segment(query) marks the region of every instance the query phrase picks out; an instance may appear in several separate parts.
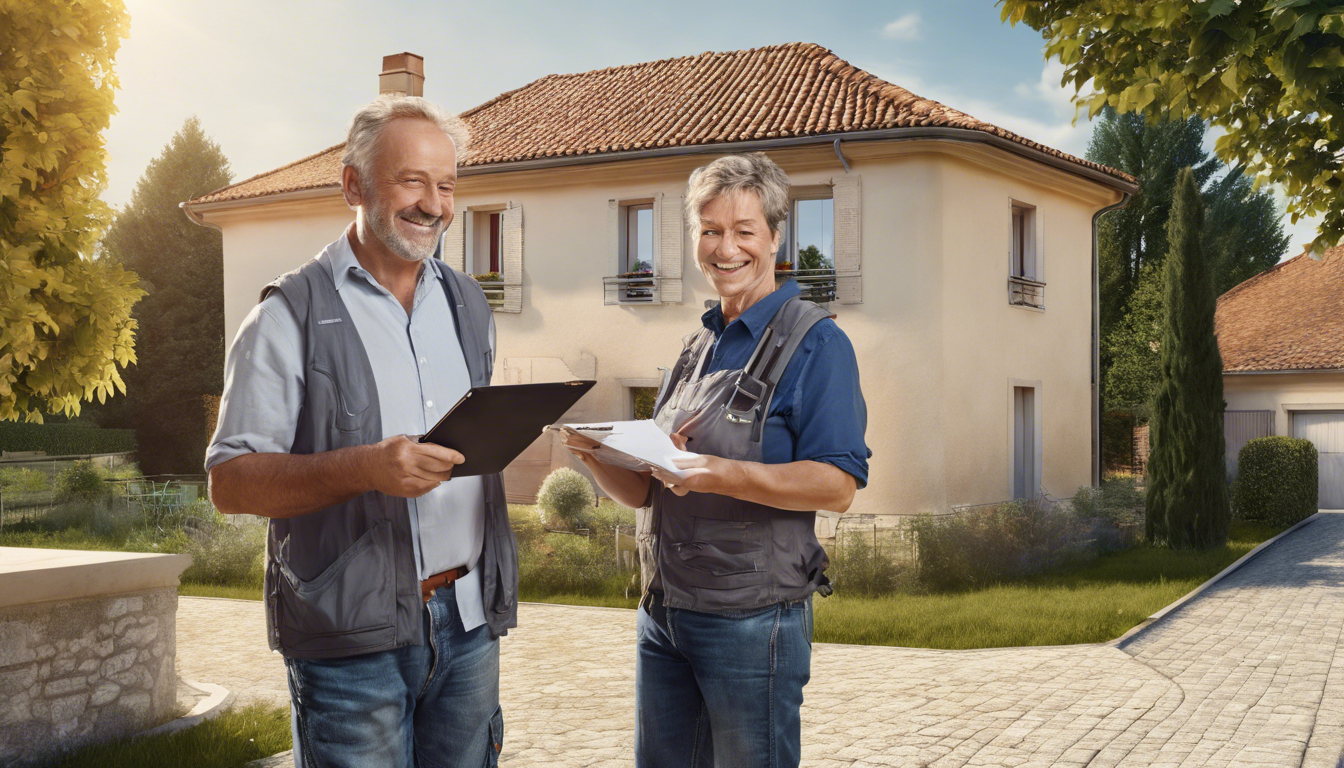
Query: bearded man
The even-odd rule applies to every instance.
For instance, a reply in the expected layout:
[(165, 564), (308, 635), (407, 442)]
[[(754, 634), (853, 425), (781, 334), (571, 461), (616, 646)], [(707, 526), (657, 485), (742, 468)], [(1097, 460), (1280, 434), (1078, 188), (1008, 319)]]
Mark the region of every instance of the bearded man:
[(504, 736), (498, 688), (499, 637), (516, 624), (517, 557), (499, 475), (451, 479), (461, 453), (417, 440), (471, 387), (489, 384), (494, 356), (494, 327), (490, 309), (478, 283), (433, 257), (452, 218), (458, 159), (467, 148), (468, 133), (462, 122), (421, 98), (388, 96), (359, 109), (353, 118), (343, 156), (342, 190), (356, 220), (315, 258), (267, 286), (229, 349), (218, 427), (206, 457), (212, 501), (221, 512), (269, 517), (264, 594), (269, 646), (285, 656), (291, 695), (296, 766), (495, 766)]

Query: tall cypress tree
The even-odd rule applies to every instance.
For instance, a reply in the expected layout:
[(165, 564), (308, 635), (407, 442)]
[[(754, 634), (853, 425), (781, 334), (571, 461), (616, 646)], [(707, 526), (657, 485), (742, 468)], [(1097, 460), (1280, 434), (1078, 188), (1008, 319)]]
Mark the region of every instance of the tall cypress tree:
[(1188, 167), (1178, 174), (1170, 219), (1167, 226), (1168, 246), (1164, 267), (1164, 299), (1166, 314), (1160, 348), (1160, 382), (1152, 406), (1146, 528), (1149, 540), (1180, 549), (1204, 549), (1222, 545), (1226, 540), (1230, 518), (1225, 479), (1224, 456), (1222, 363), (1214, 330), (1215, 294), (1213, 273), (1202, 241), (1203, 207), (1194, 173)]
[(200, 473), (209, 430), (203, 396), (221, 393), (224, 357), (222, 247), (222, 233), (191, 223), (177, 204), (226, 185), (232, 180), (229, 164), (219, 147), (205, 135), (197, 118), (189, 118), (157, 158), (153, 159), (134, 189), (131, 201), (118, 215), (103, 243), (108, 257), (138, 272), (149, 295), (134, 309), (140, 328), (137, 341), (138, 363), (125, 374), (127, 397), (109, 403), (97, 416), (101, 424), (136, 429), (141, 469), (148, 474)]

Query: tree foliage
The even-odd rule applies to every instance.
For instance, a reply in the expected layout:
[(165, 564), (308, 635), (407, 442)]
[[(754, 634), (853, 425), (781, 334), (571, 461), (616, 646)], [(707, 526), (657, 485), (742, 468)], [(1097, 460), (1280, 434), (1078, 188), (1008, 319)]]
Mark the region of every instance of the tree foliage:
[(127, 30), (128, 18), (120, 0), (48, 3), (0, 0), (0, 209), (0, 420), (42, 421), (42, 411), (78, 415), (81, 402), (96, 397), (101, 401), (124, 386), (117, 369), (135, 361), (132, 307), (142, 294), (134, 274), (95, 255), (95, 248), (107, 225), (110, 211), (98, 198), (105, 185), (103, 132), (113, 113), (113, 58)]
[(105, 409), (98, 420), (105, 426), (136, 428), (142, 468), (151, 473), (198, 473), (211, 428), (204, 397), (222, 392), (224, 345), (222, 233), (191, 223), (177, 204), (227, 185), (231, 179), (228, 161), (218, 146), (205, 135), (197, 118), (189, 118), (157, 158), (152, 160), (134, 189), (130, 203), (120, 212), (103, 242), (108, 258), (139, 273), (148, 294), (134, 311), (139, 324), (137, 365), (125, 373), (127, 396)]
[(1167, 308), (1160, 351), (1160, 382), (1152, 407), (1146, 517), (1147, 539), (1180, 549), (1217, 547), (1225, 543), (1230, 519), (1224, 462), (1222, 363), (1214, 331), (1215, 296), (1212, 275), (1202, 242), (1202, 203), (1192, 170), (1180, 172), (1168, 227), (1169, 249), (1164, 266), (1164, 301)]
[(1203, 149), (1206, 129), (1199, 118), (1151, 123), (1134, 114), (1119, 114), (1107, 107), (1094, 129), (1087, 158), (1125, 171), (1138, 178), (1139, 188), (1125, 208), (1107, 213), (1098, 223), (1101, 330), (1102, 397), (1106, 409), (1122, 408), (1142, 412), (1156, 388), (1163, 308), (1162, 267), (1168, 246), (1167, 229), (1178, 170), (1190, 166), (1206, 210), (1201, 238), (1212, 272), (1217, 295), (1277, 263), (1289, 247), (1279, 212), (1268, 191), (1253, 191), (1249, 180), (1239, 171), (1225, 167)]
[[(1107, 106), (1157, 119), (1202, 117), (1226, 132), (1216, 142), (1216, 153), (1231, 166), (1244, 166), (1257, 183), (1272, 182), (1283, 186), (1294, 223), (1302, 216), (1324, 216), (1312, 252), (1320, 252), (1344, 238), (1344, 59), (1344, 8), (1334, 0), (1021, 0), (1001, 0), (1003, 20), (1024, 23), (1043, 34), (1046, 58), (1057, 58), (1066, 67), (1061, 84), (1074, 86), (1074, 103), (1091, 117)], [(1081, 92), (1090, 81), (1095, 91)]]

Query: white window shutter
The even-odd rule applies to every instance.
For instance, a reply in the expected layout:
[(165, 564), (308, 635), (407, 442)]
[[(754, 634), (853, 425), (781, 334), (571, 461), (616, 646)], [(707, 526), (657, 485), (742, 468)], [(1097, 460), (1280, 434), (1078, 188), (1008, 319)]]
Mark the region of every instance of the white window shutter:
[(1034, 211), (1034, 255), (1031, 278), (1039, 282), (1045, 282), (1045, 272), (1044, 267), (1045, 247), (1043, 213), (1042, 208), (1038, 206)]
[(464, 250), (465, 238), (464, 234), (466, 217), (472, 214), (468, 211), (457, 211), (453, 220), (447, 229), (443, 237), (441, 255), (444, 262), (453, 269), (465, 273), (465, 259)]
[(861, 199), (860, 176), (852, 174), (838, 177), (833, 180), (834, 232), (834, 257), (836, 272), (836, 299), (843, 304), (859, 304), (863, 301), (861, 266)]
[(502, 277), (504, 296), (501, 311), (519, 313), (522, 308), (523, 246), (523, 213), (521, 205), (511, 204), (503, 211), (501, 217), (502, 239)]
[(685, 228), (682, 215), (683, 197), (660, 194), (654, 210), (655, 243), (658, 284), (658, 296), (661, 303), (681, 303), (683, 299), (682, 279), (683, 273)]

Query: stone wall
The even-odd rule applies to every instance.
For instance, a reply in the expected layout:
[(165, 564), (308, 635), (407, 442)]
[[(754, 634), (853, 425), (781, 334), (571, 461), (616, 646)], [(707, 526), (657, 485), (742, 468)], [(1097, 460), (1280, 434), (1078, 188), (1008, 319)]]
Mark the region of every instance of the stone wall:
[(168, 587), (118, 595), (0, 607), (0, 765), (20, 765), (40, 760), (53, 752), (129, 734), (176, 717), (175, 638), (176, 588)]

